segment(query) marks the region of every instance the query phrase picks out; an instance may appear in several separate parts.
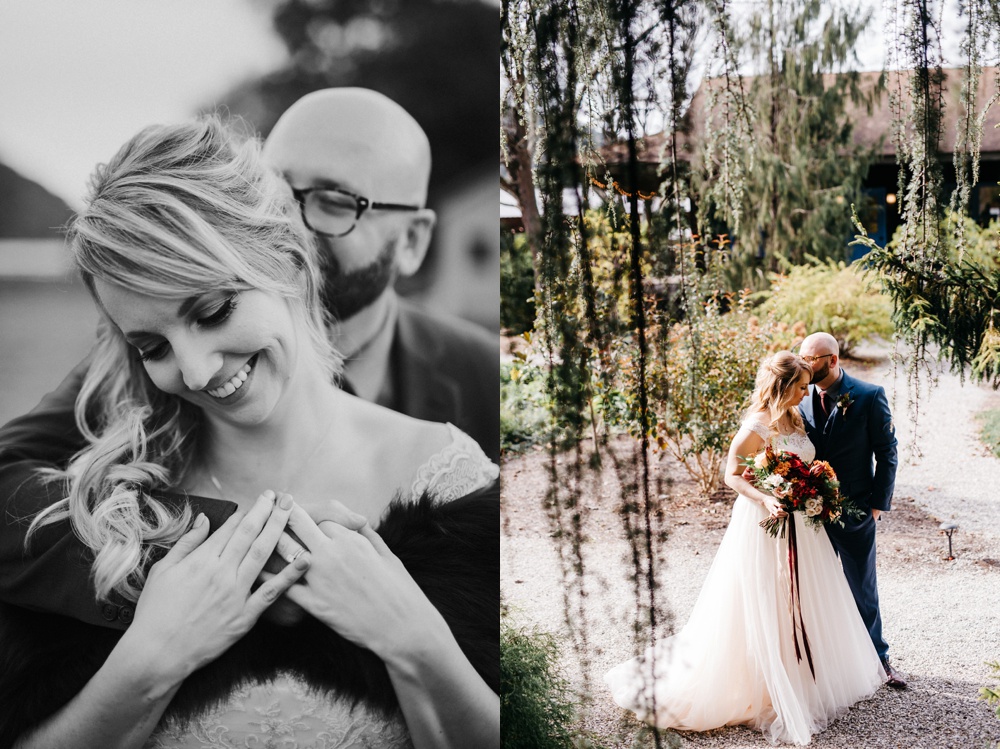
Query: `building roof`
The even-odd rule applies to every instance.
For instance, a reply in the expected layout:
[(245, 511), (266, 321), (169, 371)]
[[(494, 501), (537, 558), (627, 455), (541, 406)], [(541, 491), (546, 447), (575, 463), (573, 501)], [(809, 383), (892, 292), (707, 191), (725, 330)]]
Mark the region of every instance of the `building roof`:
[[(909, 94), (909, 82), (913, 71), (891, 71), (886, 73), (886, 83), (869, 113), (863, 106), (846, 101), (846, 110), (854, 123), (853, 138), (857, 144), (868, 147), (880, 145), (879, 155), (886, 161), (895, 160), (896, 146), (892, 137), (892, 116), (890, 106), (890, 92), (902, 91), (907, 106), (912, 106)], [(712, 90), (720, 91), (726, 86), (725, 78), (705, 78), (692, 98), (685, 117), (686, 132), (677, 132), (678, 159), (689, 161), (693, 158), (696, 143), (703, 137), (706, 104)], [(961, 84), (965, 69), (949, 68), (942, 71), (945, 75), (944, 92), (945, 107), (939, 151), (948, 160), (953, 154), (958, 131), (957, 123), (964, 114), (960, 101)], [(1000, 106), (992, 107), (984, 121), (980, 157), (984, 160), (1000, 160)], [(638, 143), (638, 158), (641, 163), (653, 165), (663, 162), (669, 134), (662, 132), (643, 137)], [(976, 98), (976, 107), (979, 113), (998, 89), (999, 68), (983, 67)], [(627, 143), (615, 142), (602, 148), (602, 153), (608, 164), (619, 164), (627, 161)], [(861, 92), (870, 92), (875, 88), (882, 72), (863, 72), (858, 74)], [(732, 86), (742, 84), (743, 90), (749, 92), (752, 77), (732, 80)], [(829, 88), (837, 74), (824, 74), (824, 83)]]

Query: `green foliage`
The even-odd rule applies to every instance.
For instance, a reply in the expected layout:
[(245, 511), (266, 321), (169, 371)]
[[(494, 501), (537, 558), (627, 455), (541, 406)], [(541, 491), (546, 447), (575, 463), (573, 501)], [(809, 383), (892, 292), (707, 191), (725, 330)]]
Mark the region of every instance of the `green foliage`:
[(550, 418), (545, 386), (545, 373), (539, 368), (522, 359), (512, 362), (502, 362), (500, 370), (500, 413), (501, 447), (505, 453), (521, 451), (535, 444), (543, 442), (550, 435)]
[(530, 248), (525, 234), (501, 231), (500, 280), (500, 326), (513, 334), (520, 334), (530, 330), (535, 319), (534, 278)]
[(981, 413), (977, 417), (981, 424), (980, 435), (981, 439), (994, 455), (1000, 458), (1000, 408), (989, 409)]
[[(947, 209), (938, 225), (938, 238), (943, 256), (950, 263), (968, 262), (984, 269), (1000, 267), (1000, 222), (992, 221), (986, 228), (982, 227), (969, 217)], [(898, 254), (905, 245), (905, 226), (898, 226), (886, 248)]]
[(880, 284), (893, 303), (893, 322), (896, 330), (917, 349), (915, 358), (922, 360), (928, 343), (938, 344), (941, 358), (949, 360), (954, 371), (971, 373), (973, 379), (1000, 387), (1000, 265), (988, 254), (988, 244), (983, 243), (984, 250), (968, 249), (961, 254), (945, 241), (938, 222), (929, 222), (926, 243), (907, 229), (885, 248), (878, 247), (866, 234), (860, 224), (856, 224), (859, 233), (854, 242), (870, 249), (860, 263)]
[[(998, 718), (1000, 718), (1000, 685), (995, 685), (991, 687), (981, 687), (979, 695), (979, 699), (987, 702), (988, 705), (995, 706), (995, 711)], [(1000, 678), (1000, 662), (994, 661), (988, 663), (997, 677)]]
[(777, 271), (779, 259), (801, 264), (807, 255), (838, 260), (847, 259), (851, 228), (850, 203), (860, 200), (862, 183), (875, 152), (854, 144), (852, 120), (845, 107), (850, 100), (858, 107), (869, 106), (875, 92), (861, 90), (858, 74), (840, 72), (855, 59), (855, 45), (871, 13), (813, 0), (774, 0), (752, 15), (742, 36), (731, 29), (723, 19), (716, 19), (731, 44), (751, 58), (759, 75), (741, 81), (726, 59), (725, 75), (703, 83), (705, 136), (699, 145), (701, 168), (694, 174), (698, 221), (704, 232), (733, 231), (739, 238), (730, 270), (731, 289), (764, 286), (761, 271)]
[(501, 665), (501, 741), (504, 749), (573, 749), (577, 747), (598, 747), (591, 737), (572, 727), (577, 719), (574, 696), (568, 682), (558, 669), (559, 649), (555, 637), (544, 631), (516, 626), (505, 612), (501, 616), (500, 639)]
[(856, 344), (873, 335), (889, 339), (893, 333), (891, 301), (870, 285), (856, 266), (833, 260), (823, 262), (815, 258), (808, 258), (809, 264), (790, 266), (784, 274), (771, 274), (771, 289), (761, 294), (766, 300), (761, 308), (762, 313), (773, 314), (776, 320), (790, 324), (801, 321), (808, 332), (825, 331), (831, 333), (839, 342), (842, 355), (847, 355)]
[[(738, 297), (715, 295), (691, 309), (686, 321), (661, 331), (657, 339), (657, 350), (650, 373), (650, 400), (656, 404), (652, 434), (661, 449), (667, 450), (683, 463), (703, 493), (708, 494), (718, 488), (730, 443), (738, 429), (753, 389), (756, 372), (770, 345), (770, 334), (751, 313), (748, 293)], [(723, 305), (733, 308), (724, 313)]]

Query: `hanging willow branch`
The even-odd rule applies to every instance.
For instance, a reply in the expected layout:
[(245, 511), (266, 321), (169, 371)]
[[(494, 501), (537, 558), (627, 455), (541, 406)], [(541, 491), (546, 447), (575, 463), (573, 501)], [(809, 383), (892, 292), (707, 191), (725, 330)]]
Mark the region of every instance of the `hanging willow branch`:
[[(929, 0), (907, 0), (894, 9), (894, 21), (900, 28), (895, 54), (910, 70), (908, 82), (903, 74), (897, 75), (893, 113), (898, 162), (902, 228), (896, 247), (879, 248), (863, 235), (858, 240), (872, 249), (863, 262), (893, 299), (896, 330), (910, 345), (907, 368), (910, 393), (911, 418), (916, 426), (919, 412), (918, 392), (922, 373), (929, 370), (929, 345), (937, 346), (940, 354), (960, 374), (970, 373), (973, 379), (1000, 387), (1000, 275), (995, 264), (987, 267), (966, 255), (965, 220), (972, 187), (978, 180), (983, 121), (998, 97), (994, 93), (981, 111), (976, 111), (982, 58), (992, 46), (995, 56), (997, 36), (1000, 30), (997, 5), (990, 0), (969, 0), (964, 7), (967, 20), (962, 47), (967, 60), (961, 87), (962, 114), (958, 117), (954, 160), (957, 188), (950, 201), (956, 220), (942, 223), (942, 178), (938, 145), (941, 141), (944, 104), (940, 41), (940, 6)], [(951, 239), (942, 235), (943, 225), (953, 232)], [(956, 247), (954, 255), (947, 252), (948, 241)]]

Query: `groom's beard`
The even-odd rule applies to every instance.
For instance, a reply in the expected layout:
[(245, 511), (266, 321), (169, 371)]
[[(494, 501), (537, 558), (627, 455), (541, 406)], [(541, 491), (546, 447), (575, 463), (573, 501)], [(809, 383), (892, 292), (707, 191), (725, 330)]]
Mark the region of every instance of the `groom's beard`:
[(324, 280), (321, 292), (322, 302), (335, 320), (347, 320), (374, 302), (380, 296), (393, 280), (395, 276), (394, 256), (395, 252), (395, 240), (389, 240), (385, 244), (376, 259), (369, 265), (350, 271), (344, 271), (334, 254), (325, 248), (320, 248), (320, 270)]
[(830, 372), (830, 365), (826, 362), (820, 369), (814, 370), (809, 384), (815, 384), (823, 380)]

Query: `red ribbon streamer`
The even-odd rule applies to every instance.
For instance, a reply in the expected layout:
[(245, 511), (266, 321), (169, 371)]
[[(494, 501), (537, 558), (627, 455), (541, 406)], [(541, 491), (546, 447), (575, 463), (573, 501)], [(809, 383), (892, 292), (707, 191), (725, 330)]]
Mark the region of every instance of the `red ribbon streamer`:
[[(788, 544), (788, 558), (790, 575), (791, 597), (791, 610), (793, 634), (793, 640), (797, 659), (800, 663), (802, 659), (798, 637), (798, 629), (801, 629), (802, 641), (802, 648), (805, 652), (810, 671), (815, 682), (816, 676), (813, 661), (802, 615), (801, 602), (801, 594), (799, 581), (798, 558), (795, 522), (794, 517), (789, 516), (786, 521), (789, 533)], [(796, 608), (798, 613), (798, 628), (796, 624)]]

